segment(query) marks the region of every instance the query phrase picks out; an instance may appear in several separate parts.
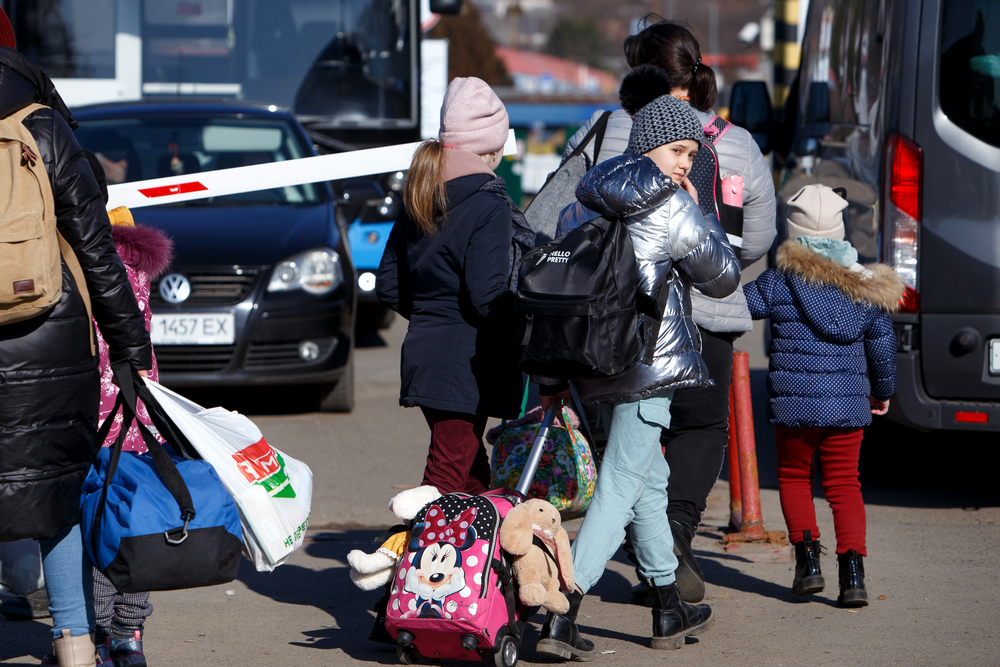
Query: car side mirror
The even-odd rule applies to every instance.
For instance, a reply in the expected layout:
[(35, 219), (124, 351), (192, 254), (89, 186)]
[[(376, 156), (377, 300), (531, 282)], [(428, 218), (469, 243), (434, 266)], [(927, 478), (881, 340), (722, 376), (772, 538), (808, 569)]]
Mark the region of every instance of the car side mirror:
[(456, 15), (460, 13), (462, 4), (462, 0), (430, 0), (430, 11), (433, 13), (445, 15)]
[(739, 81), (733, 85), (730, 97), (730, 122), (749, 131), (764, 155), (771, 151), (774, 131), (773, 112), (770, 96), (765, 82), (759, 81)]

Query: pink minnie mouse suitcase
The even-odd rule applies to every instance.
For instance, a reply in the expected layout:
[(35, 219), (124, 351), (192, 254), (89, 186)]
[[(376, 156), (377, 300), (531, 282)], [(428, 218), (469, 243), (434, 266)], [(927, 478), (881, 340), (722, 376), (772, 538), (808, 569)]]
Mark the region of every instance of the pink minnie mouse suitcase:
[(539, 433), (526, 462), (517, 490), (497, 489), (476, 496), (459, 493), (443, 495), (417, 512), (407, 551), (400, 560), (393, 581), (386, 612), (386, 628), (396, 642), (398, 662), (411, 665), (421, 657), (494, 661), (497, 667), (515, 667), (519, 658), (521, 636), (526, 622), (538, 609), (525, 607), (519, 600), (509, 557), (499, 546), (499, 531), (502, 520), (513, 507), (521, 503), (536, 471), (556, 408), (554, 404), (546, 413)]
[(402, 664), (415, 663), (420, 657), (493, 661), (500, 667), (514, 667), (517, 662), (525, 609), (518, 599), (509, 561), (498, 544), (501, 519), (524, 498), (515, 492), (500, 489), (475, 496), (458, 493), (443, 495), (420, 511), (415, 518), (408, 549), (399, 562), (386, 611), (386, 628), (397, 644), (397, 656)]

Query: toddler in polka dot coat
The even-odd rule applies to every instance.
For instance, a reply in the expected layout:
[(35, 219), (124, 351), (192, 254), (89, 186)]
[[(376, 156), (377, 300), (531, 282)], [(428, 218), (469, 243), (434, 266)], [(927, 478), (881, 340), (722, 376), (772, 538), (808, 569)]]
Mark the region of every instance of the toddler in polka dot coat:
[(778, 249), (776, 266), (743, 287), (752, 319), (770, 318), (771, 345), (768, 380), (768, 417), (775, 426), (781, 506), (797, 558), (791, 594), (799, 596), (821, 592), (825, 584), (820, 567), (820, 546), (812, 495), (814, 459), (818, 451), (824, 492), (832, 510), (836, 536), (841, 606), (867, 606), (864, 571), (866, 521), (858, 474), (858, 462), (864, 427), (871, 423), (872, 414), (884, 415), (896, 386), (895, 371), (896, 340), (888, 313), (895, 311), (903, 290), (902, 281), (890, 267), (879, 264), (864, 267), (857, 263), (857, 252), (846, 240), (842, 212), (848, 202), (829, 187), (809, 184), (796, 193), (788, 202), (788, 240)]

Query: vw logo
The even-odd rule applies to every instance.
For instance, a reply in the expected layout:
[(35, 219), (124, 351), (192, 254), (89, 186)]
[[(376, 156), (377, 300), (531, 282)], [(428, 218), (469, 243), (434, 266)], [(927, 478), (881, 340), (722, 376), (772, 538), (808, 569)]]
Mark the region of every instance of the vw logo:
[(169, 303), (178, 304), (183, 302), (188, 299), (191, 293), (191, 287), (189, 281), (181, 274), (174, 273), (166, 276), (162, 279), (159, 285), (159, 292), (163, 299)]

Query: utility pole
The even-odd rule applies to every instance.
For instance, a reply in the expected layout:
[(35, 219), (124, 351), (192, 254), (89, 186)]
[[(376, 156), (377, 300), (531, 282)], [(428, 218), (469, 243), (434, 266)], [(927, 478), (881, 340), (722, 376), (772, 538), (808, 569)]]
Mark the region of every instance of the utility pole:
[(776, 109), (783, 106), (790, 87), (798, 71), (800, 59), (800, 47), (798, 41), (799, 0), (774, 0), (774, 48), (773, 53), (774, 75), (774, 102)]

